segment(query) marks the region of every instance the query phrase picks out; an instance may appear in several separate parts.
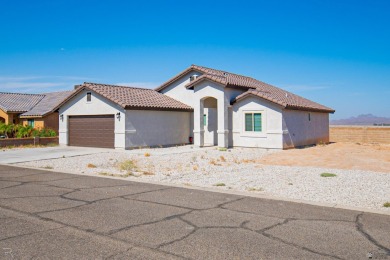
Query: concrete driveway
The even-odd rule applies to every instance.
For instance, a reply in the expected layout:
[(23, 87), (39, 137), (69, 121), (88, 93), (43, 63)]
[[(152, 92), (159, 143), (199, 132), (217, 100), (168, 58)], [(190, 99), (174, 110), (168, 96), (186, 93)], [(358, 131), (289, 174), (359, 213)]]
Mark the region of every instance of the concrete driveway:
[(129, 181), (51, 172), (0, 165), (0, 259), (24, 259), (28, 258), (41, 259), (367, 259), (368, 254), (372, 254), (372, 259), (390, 259), (390, 216), (272, 200), (133, 182)]
[(85, 155), (100, 153), (107, 153), (114, 150), (110, 149), (98, 148), (78, 147), (60, 146), (55, 147), (33, 148), (18, 149), (4, 150), (0, 149), (0, 164), (9, 164), (40, 160), (54, 159), (58, 158)]

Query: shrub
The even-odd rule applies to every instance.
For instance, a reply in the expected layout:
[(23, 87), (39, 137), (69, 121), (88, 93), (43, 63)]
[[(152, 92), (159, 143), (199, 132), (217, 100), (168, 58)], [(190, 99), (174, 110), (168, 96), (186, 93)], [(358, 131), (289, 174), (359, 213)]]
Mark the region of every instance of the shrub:
[(214, 186), (220, 187), (225, 186), (227, 185), (223, 183), (216, 183)]
[(259, 187), (249, 187), (245, 190), (254, 192), (259, 191), (263, 191), (263, 188)]
[(57, 134), (54, 130), (49, 128), (35, 129), (31, 126), (27, 125), (15, 124), (17, 125), (11, 124), (0, 123), (0, 134), (6, 136), (6, 138), (18, 138), (39, 137), (53, 137), (57, 136)]
[(217, 149), (220, 151), (227, 151), (227, 148), (222, 147)]
[(209, 162), (209, 164), (217, 166), (221, 166), (221, 164), (217, 163), (215, 159), (211, 159)]
[(89, 168), (97, 168), (97, 166), (93, 164), (90, 163), (86, 166)]
[(151, 154), (147, 152), (143, 155), (146, 157), (150, 157)]
[(331, 173), (323, 173), (319, 176), (324, 177), (335, 177), (338, 175)]
[(4, 134), (6, 137), (6, 138), (10, 138), (14, 136), (13, 135), (15, 129), (15, 125), (11, 124), (0, 123), (0, 134)]
[(390, 206), (390, 202), (387, 202), (383, 204), (383, 207), (389, 208)]
[(143, 175), (149, 176), (148, 175), (150, 176), (155, 175), (153, 172), (146, 171), (143, 171)]
[(15, 137), (18, 138), (26, 138), (31, 136), (34, 129), (33, 127), (28, 125), (24, 126), (20, 125), (17, 125), (15, 128)]
[(120, 170), (129, 172), (137, 168), (135, 162), (132, 160), (126, 160), (124, 161), (119, 164), (119, 168)]
[(56, 136), (56, 132), (54, 130), (47, 128), (43, 128), (39, 130), (38, 129), (34, 129), (32, 134), (35, 138), (37, 136), (40, 137), (54, 137)]

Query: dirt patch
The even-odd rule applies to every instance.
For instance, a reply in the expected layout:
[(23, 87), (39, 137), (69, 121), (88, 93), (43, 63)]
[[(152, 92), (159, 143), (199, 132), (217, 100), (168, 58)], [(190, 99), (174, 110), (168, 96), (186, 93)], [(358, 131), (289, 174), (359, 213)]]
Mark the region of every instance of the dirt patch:
[(328, 145), (311, 147), (302, 149), (298, 149), (286, 150), (267, 155), (258, 161), (256, 161), (263, 164), (272, 165), (295, 166), (309, 166), (325, 168), (363, 170), (390, 173), (390, 145), (384, 144), (368, 144), (346, 143), (334, 143)]

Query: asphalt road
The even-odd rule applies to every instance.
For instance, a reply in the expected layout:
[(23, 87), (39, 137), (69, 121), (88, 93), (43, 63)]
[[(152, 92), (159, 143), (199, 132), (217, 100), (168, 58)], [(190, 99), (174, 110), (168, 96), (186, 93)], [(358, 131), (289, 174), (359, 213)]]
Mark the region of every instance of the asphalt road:
[(131, 182), (127, 181), (26, 169), (0, 165), (0, 259), (184, 259), (368, 259), (368, 254), (372, 254), (372, 259), (390, 259), (390, 216), (286, 202), (195, 190)]

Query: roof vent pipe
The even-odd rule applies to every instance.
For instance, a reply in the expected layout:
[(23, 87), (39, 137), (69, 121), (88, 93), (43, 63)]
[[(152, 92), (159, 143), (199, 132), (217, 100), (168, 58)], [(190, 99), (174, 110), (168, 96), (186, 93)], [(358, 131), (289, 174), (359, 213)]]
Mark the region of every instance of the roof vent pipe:
[(197, 79), (198, 75), (193, 75), (191, 76), (190, 77), (190, 82), (195, 81), (193, 80)]

